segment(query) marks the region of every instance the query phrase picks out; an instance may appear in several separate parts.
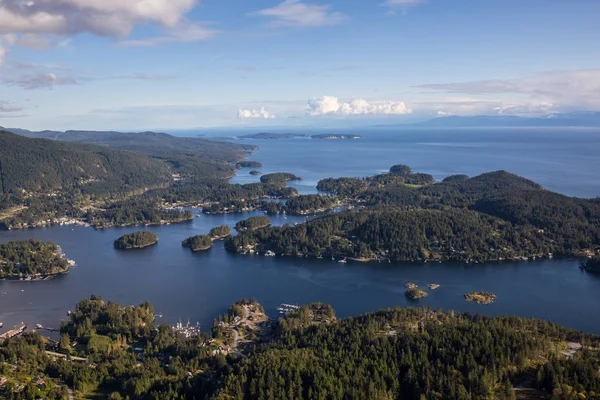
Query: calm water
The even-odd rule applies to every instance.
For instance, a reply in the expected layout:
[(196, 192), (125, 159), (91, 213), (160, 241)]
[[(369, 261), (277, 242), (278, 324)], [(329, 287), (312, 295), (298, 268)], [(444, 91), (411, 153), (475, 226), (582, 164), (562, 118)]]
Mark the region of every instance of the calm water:
[[(472, 176), (495, 170), (505, 170), (531, 179), (551, 190), (578, 197), (600, 197), (600, 129), (499, 129), (425, 130), (401, 131), (386, 129), (343, 131), (338, 133), (354, 133), (364, 136), (359, 140), (318, 140), (302, 138), (275, 140), (243, 140), (242, 142), (260, 145), (260, 149), (249, 159), (263, 162), (265, 166), (259, 170), (264, 173), (287, 171), (303, 177), (303, 182), (290, 184), (304, 193), (313, 192), (318, 180), (329, 177), (363, 177), (385, 172), (394, 164), (408, 164), (414, 171), (429, 173), (439, 180), (454, 174), (465, 174)], [(244, 183), (259, 181), (259, 177), (249, 175), (247, 169), (240, 172), (233, 182)], [(306, 133), (313, 134), (321, 131), (311, 131)]]
[[(111, 247), (114, 239), (137, 228), (119, 228), (97, 231), (90, 228), (57, 227), (23, 231), (0, 231), (0, 242), (17, 239), (36, 238), (53, 241), (61, 245), (68, 256), (77, 261), (78, 267), (65, 276), (45, 282), (0, 282), (0, 319), (8, 329), (21, 321), (55, 327), (77, 301), (94, 294), (125, 304), (135, 304), (149, 299), (168, 324), (181, 320), (199, 321), (208, 329), (213, 318), (226, 311), (230, 304), (244, 297), (256, 297), (265, 307), (268, 314), (275, 317), (278, 303), (304, 303), (318, 300), (332, 304), (340, 316), (355, 315), (385, 307), (413, 305), (404, 298), (404, 286), (408, 281), (420, 284), (437, 283), (443, 285), (417, 304), (433, 307), (483, 313), (490, 315), (509, 314), (549, 319), (573, 328), (600, 333), (600, 277), (580, 272), (577, 260), (562, 260), (476, 265), (446, 264), (411, 265), (379, 264), (340, 264), (332, 261), (235, 255), (225, 252), (218, 241), (210, 252), (195, 254), (181, 247), (181, 241), (189, 236), (207, 232), (216, 225), (231, 225), (256, 213), (242, 215), (202, 216), (187, 224), (148, 228), (159, 235), (159, 244), (151, 249), (119, 253)], [(431, 173), (438, 178), (455, 173), (475, 174), (494, 169), (506, 169), (531, 178), (554, 190), (574, 195), (591, 197), (600, 195), (599, 162), (600, 146), (598, 132), (589, 130), (555, 131), (495, 131), (485, 131), (483, 136), (475, 131), (447, 133), (420, 132), (394, 136), (390, 131), (369, 133), (363, 141), (329, 141), (298, 139), (287, 141), (254, 141), (262, 147), (251, 158), (265, 162), (264, 172), (289, 171), (305, 177), (298, 187), (305, 192), (315, 191), (316, 180), (330, 176), (365, 176), (386, 170), (394, 163), (405, 163), (420, 171)], [(499, 296), (495, 305), (483, 306), (464, 302), (462, 294), (475, 290), (491, 291)], [(276, 224), (301, 222), (304, 218), (280, 217), (273, 219)], [(242, 171), (233, 181), (249, 181), (253, 179)]]

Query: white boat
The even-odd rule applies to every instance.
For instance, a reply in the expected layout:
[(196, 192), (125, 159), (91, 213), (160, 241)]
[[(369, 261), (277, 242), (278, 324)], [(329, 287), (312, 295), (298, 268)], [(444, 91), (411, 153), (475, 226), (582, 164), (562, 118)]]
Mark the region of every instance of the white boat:
[(344, 259), (337, 261), (340, 263), (344, 263), (344, 264), (348, 262)]

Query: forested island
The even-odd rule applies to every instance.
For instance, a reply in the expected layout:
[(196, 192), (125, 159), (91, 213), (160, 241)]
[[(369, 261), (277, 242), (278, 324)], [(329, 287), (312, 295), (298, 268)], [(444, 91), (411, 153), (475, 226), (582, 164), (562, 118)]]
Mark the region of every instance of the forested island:
[(118, 239), (114, 241), (114, 248), (121, 250), (136, 249), (140, 249), (152, 246), (158, 243), (158, 236), (151, 232), (143, 231), (127, 234), (122, 236)]
[(195, 235), (197, 236), (190, 237), (186, 239), (182, 242), (182, 246), (190, 249), (194, 252), (206, 251), (212, 248), (212, 237), (205, 235)]
[(245, 220), (240, 221), (236, 224), (235, 228), (238, 232), (253, 231), (263, 228), (267, 227), (272, 223), (268, 217), (260, 216), (254, 216), (256, 217), (251, 217)]
[(76, 265), (74, 261), (67, 259), (61, 248), (56, 244), (49, 242), (44, 242), (40, 240), (30, 239), (31, 240), (13, 241), (4, 244), (0, 244), (0, 280), (5, 279), (30, 280), (39, 280), (53, 276), (67, 273), (72, 266)]
[[(287, 202), (283, 209), (315, 211), (306, 203), (325, 208), (329, 205), (344, 205), (358, 209), (320, 217), (298, 226), (271, 227), (251, 232), (245, 232), (227, 241), (226, 248), (232, 251), (273, 252), (290, 256), (337, 257), (362, 260), (385, 260), (411, 262), (454, 261), (473, 263), (546, 257), (554, 255), (578, 257), (595, 254), (600, 248), (600, 199), (586, 199), (572, 198), (548, 191), (531, 181), (503, 171), (488, 173), (472, 178), (461, 175), (449, 177), (436, 184), (430, 175), (415, 173), (406, 165), (392, 166), (389, 173), (367, 178), (350, 178), (326, 179), (318, 183), (319, 190), (326, 191), (337, 197), (300, 196)], [(272, 212), (279, 211), (280, 206), (272, 205)]]
[(229, 226), (225, 225), (223, 225), (212, 228), (209, 233), (209, 237), (213, 240), (219, 240), (224, 239), (230, 236), (231, 234), (231, 230)]
[(11, 365), (4, 369), (0, 397), (62, 399), (68, 397), (68, 387), (73, 389), (75, 398), (144, 399), (274, 399), (424, 399), (443, 398), (463, 400), (484, 399), (595, 399), (600, 391), (600, 337), (567, 329), (549, 322), (515, 317), (488, 317), (420, 308), (394, 308), (345, 319), (336, 319), (334, 309), (323, 303), (307, 304), (275, 321), (266, 319), (261, 306), (254, 300), (236, 302), (224, 316), (215, 319), (212, 330), (188, 335), (166, 325), (156, 325), (154, 308), (148, 303), (127, 307), (94, 296), (78, 304), (67, 322), (62, 325), (59, 343), (55, 345), (37, 333), (27, 333), (0, 343), (0, 365)]
[(362, 137), (358, 135), (336, 134), (320, 134), (316, 135), (312, 135), (311, 138), (313, 139), (340, 140), (338, 139), (346, 140), (350, 140), (361, 139)]
[(282, 172), (278, 172), (280, 173), (276, 173), (266, 174), (261, 176), (260, 181), (265, 184), (276, 185), (283, 185), (289, 181), (293, 181), (302, 180), (302, 178), (290, 173)]

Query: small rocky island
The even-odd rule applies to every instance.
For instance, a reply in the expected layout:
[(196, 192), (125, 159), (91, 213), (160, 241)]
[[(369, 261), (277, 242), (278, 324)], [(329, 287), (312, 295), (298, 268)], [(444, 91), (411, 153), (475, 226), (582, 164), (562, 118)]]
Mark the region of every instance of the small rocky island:
[(428, 285), (429, 289), (434, 290), (438, 289), (441, 286), (438, 284), (432, 284), (434, 283)]
[(70, 268), (75, 266), (75, 262), (67, 258), (60, 247), (54, 243), (31, 239), (31, 240), (12, 241), (5, 244), (0, 244), (0, 280), (8, 279), (15, 280), (41, 280), (49, 278), (56, 275), (66, 274)]
[(140, 249), (149, 247), (155, 245), (158, 241), (158, 236), (153, 233), (145, 231), (141, 231), (130, 234), (127, 234), (114, 241), (114, 247), (119, 250)]
[(197, 235), (186, 239), (182, 242), (182, 246), (190, 249), (194, 252), (206, 251), (212, 248), (212, 240), (210, 236), (204, 235)]
[(272, 223), (268, 217), (260, 216), (252, 217), (245, 220), (240, 221), (236, 224), (235, 228), (238, 232), (251, 231), (267, 227)]
[(470, 292), (472, 293), (465, 294), (465, 300), (470, 302), (474, 302), (478, 304), (482, 304), (486, 305), (494, 303), (497, 297), (497, 296), (489, 292)]
[(416, 285), (408, 288), (405, 292), (405, 296), (411, 300), (417, 300), (425, 297), (428, 296), (428, 293), (422, 290), (420, 290)]
[(260, 175), (261, 175), (261, 172), (256, 170), (253, 170), (248, 173), (251, 175), (255, 175), (253, 176)]

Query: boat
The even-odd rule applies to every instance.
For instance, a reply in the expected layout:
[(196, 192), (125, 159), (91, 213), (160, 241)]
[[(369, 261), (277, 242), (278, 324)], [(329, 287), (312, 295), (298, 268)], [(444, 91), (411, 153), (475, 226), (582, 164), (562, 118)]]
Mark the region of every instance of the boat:
[(345, 263), (343, 264), (347, 263), (346, 259), (343, 259), (338, 261), (340, 263)]
[(41, 324), (37, 324), (36, 323), (35, 328), (39, 330), (43, 329), (43, 326)]
[(1, 321), (0, 323), (0, 328), (4, 327), (3, 326), (3, 324)]

